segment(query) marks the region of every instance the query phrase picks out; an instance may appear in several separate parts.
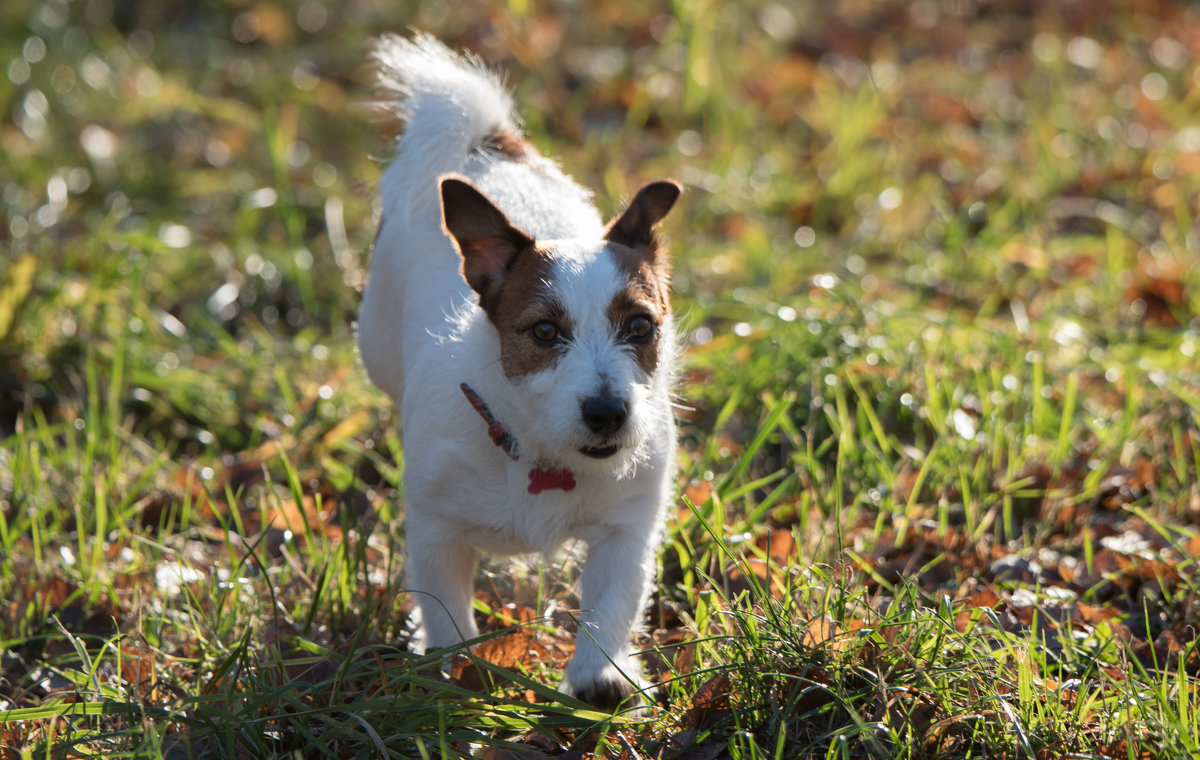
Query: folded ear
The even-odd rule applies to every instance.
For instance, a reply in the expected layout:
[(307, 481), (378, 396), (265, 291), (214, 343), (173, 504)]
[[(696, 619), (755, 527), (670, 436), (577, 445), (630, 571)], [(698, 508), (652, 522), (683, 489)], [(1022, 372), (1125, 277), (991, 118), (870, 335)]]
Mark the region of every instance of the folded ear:
[(481, 303), (495, 293), (515, 257), (522, 251), (534, 245), (532, 237), (513, 225), (504, 213), (465, 177), (449, 176), (441, 179), (440, 188), (444, 228), (456, 243), (463, 260), (463, 275), (467, 282), (481, 297)]
[(629, 247), (649, 246), (655, 242), (653, 229), (671, 209), (682, 191), (681, 185), (673, 180), (662, 180), (649, 183), (639, 189), (626, 209), (614, 220), (610, 223), (605, 234), (605, 239)]

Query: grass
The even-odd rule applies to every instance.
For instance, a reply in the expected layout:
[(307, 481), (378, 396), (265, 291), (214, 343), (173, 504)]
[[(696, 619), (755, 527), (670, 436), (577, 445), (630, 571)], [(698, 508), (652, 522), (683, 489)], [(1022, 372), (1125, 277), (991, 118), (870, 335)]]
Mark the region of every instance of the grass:
[[(1161, 3), (1153, 13), (1100, 5), (629, 3), (396, 4), (8, 2), (0, 11), (0, 180), (0, 758), (132, 756), (927, 758), (1200, 757), (1200, 659), (1194, 625), (1200, 592), (1200, 294), (1200, 134), (1195, 126), (1199, 16), (1189, 4)], [(373, 187), (387, 150), (372, 119), (363, 51), (371, 35), (416, 25), (505, 67), (536, 143), (592, 188), (606, 213), (643, 180), (674, 175), (689, 189), (667, 226), (676, 260), (675, 303), (689, 348), (681, 391), (680, 500), (669, 521), (642, 647), (662, 697), (647, 720), (596, 712), (553, 691), (570, 651), (576, 552), (538, 564), (491, 561), (481, 568), (477, 606), (484, 641), (449, 662), (406, 652), (402, 460), (394, 412), (357, 367), (352, 328), (376, 222)]]

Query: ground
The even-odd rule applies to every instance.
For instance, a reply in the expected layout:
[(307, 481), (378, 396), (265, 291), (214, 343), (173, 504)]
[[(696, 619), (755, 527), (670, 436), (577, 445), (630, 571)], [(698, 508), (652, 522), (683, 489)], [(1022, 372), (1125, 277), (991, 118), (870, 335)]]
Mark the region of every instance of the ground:
[[(1188, 4), (978, 2), (466, 3), (16, 0), (0, 11), (0, 557), (0, 758), (88, 756), (718, 757), (1182, 757), (1200, 755), (1198, 615), (1200, 531), (1200, 11)], [(365, 378), (353, 350), (353, 325), (377, 219), (374, 186), (389, 150), (385, 124), (373, 107), (365, 50), (374, 34), (420, 27), (506, 71), (533, 141), (590, 188), (607, 215), (647, 179), (675, 176), (687, 192), (664, 226), (674, 257), (673, 297), (688, 355), (680, 379), (680, 497), (670, 517), (641, 647), (660, 699), (646, 720), (591, 711), (553, 690), (570, 649), (578, 548), (546, 563), (489, 561), (480, 569), (477, 611), (485, 641), (449, 662), (407, 654), (401, 449), (393, 409)]]

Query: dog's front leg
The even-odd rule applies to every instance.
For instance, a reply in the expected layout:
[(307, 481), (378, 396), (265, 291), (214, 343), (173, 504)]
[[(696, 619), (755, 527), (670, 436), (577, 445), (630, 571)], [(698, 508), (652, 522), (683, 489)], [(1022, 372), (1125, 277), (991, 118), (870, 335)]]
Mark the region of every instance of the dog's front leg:
[(409, 520), (408, 531), (407, 585), (415, 594), (421, 619), (418, 648), (428, 650), (450, 646), (479, 635), (473, 616), (473, 575), (475, 560), (475, 549), (452, 536), (450, 528), (436, 521)]
[(620, 530), (591, 541), (582, 577), (582, 604), (575, 652), (567, 671), (567, 690), (582, 700), (602, 708), (611, 709), (645, 686), (640, 668), (630, 655), (630, 635), (641, 613), (649, 589), (653, 560), (653, 531)]

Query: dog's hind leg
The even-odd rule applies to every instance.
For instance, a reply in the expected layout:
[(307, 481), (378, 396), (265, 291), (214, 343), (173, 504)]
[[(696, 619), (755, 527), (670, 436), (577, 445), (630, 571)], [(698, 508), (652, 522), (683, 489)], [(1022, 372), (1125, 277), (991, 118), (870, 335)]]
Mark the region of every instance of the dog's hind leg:
[(473, 576), (475, 561), (475, 549), (447, 535), (446, 529), (437, 525), (429, 526), (423, 521), (409, 520), (408, 531), (407, 587), (417, 593), (415, 598), (420, 610), (421, 621), (420, 642), (425, 651), (454, 645), (478, 635), (473, 615)]

